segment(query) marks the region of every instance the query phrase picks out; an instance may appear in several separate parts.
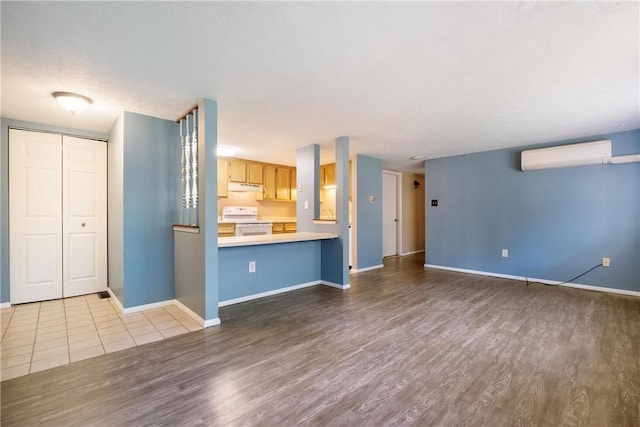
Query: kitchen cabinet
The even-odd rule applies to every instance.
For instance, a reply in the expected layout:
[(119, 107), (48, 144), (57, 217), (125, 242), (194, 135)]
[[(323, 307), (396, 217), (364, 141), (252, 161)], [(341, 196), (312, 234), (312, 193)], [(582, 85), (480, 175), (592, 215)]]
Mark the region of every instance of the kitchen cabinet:
[(295, 222), (275, 222), (272, 226), (272, 234), (292, 233), (296, 233), (297, 231), (297, 223)]
[(291, 170), (290, 177), (291, 175), (290, 182), (290, 198), (293, 202), (297, 200), (297, 172), (296, 168), (292, 168)]
[(292, 168), (282, 166), (265, 164), (263, 167), (263, 176), (264, 178), (262, 198), (257, 200), (266, 200), (291, 201), (291, 180)]
[(333, 186), (334, 188), (336, 185), (336, 166), (334, 162), (333, 164), (329, 164), (324, 166), (324, 181), (322, 185), (325, 187)]
[(276, 167), (273, 165), (263, 165), (263, 180), (264, 178), (263, 187), (263, 193), (262, 198), (265, 200), (276, 200)]
[(228, 197), (228, 185), (229, 181), (228, 168), (228, 161), (224, 158), (217, 158), (217, 181), (218, 197)]
[(256, 184), (263, 184), (263, 164), (255, 162), (247, 162), (246, 171), (247, 169), (247, 183)]
[(218, 226), (218, 237), (233, 237), (235, 234), (235, 224), (233, 223), (219, 223)]
[(287, 167), (276, 167), (276, 200), (282, 200), (286, 201), (291, 200), (291, 169)]
[(247, 182), (247, 161), (240, 159), (236, 159), (230, 158), (227, 159), (228, 165), (228, 171), (229, 181), (234, 182), (238, 182), (243, 183)]

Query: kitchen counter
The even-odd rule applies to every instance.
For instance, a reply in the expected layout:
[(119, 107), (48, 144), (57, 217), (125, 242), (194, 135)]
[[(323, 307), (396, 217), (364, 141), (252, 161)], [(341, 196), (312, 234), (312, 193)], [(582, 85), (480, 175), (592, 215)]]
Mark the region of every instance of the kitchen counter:
[[(263, 222), (265, 221), (269, 221), (273, 223), (296, 223), (298, 219), (289, 217), (259, 217), (258, 220)], [(227, 221), (221, 219), (223, 218), (219, 217), (218, 216), (218, 223), (235, 223), (238, 222), (233, 220)]]
[(333, 239), (337, 238), (338, 234), (326, 233), (319, 233), (304, 232), (300, 233), (273, 234), (269, 235), (246, 236), (228, 237), (218, 237), (218, 248), (245, 246), (265, 245), (269, 244), (286, 243)]

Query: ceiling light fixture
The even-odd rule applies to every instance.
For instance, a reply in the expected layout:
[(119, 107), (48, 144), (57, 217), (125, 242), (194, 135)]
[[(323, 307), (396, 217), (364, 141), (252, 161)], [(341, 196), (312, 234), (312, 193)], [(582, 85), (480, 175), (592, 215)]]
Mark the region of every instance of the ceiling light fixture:
[(225, 157), (232, 156), (236, 154), (236, 150), (232, 147), (220, 145), (221, 146), (217, 146), (216, 153), (217, 151), (217, 156), (221, 157)]
[(68, 92), (53, 92), (52, 95), (62, 107), (74, 113), (78, 112), (78, 113), (86, 111), (93, 102), (90, 98), (80, 95)]
[(416, 155), (412, 156), (409, 158), (412, 160), (418, 160), (422, 158), (422, 156)]

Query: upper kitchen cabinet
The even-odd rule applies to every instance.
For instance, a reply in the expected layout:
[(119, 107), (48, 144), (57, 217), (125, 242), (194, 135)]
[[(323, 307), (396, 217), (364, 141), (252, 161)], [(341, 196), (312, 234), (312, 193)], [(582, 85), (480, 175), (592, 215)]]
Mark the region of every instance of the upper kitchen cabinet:
[[(263, 192), (263, 200), (276, 200), (276, 167), (273, 165), (264, 165), (263, 168), (264, 173)], [(255, 195), (258, 196), (258, 194)]]
[(247, 182), (247, 161), (239, 159), (227, 158), (228, 166), (228, 171), (229, 181), (234, 182), (238, 182), (243, 183)]
[(258, 184), (263, 184), (263, 164), (256, 162), (241, 159), (231, 158), (227, 158), (223, 159), (226, 163), (226, 167), (225, 169), (227, 174), (225, 179), (227, 182)]
[(254, 162), (247, 162), (246, 171), (247, 169), (247, 183), (256, 184), (263, 184), (263, 164)]
[(291, 200), (291, 169), (287, 167), (276, 167), (276, 200), (282, 200), (286, 201)]
[(256, 200), (295, 201), (296, 169), (284, 166), (269, 164), (263, 164), (263, 193), (259, 195), (259, 193), (256, 194)]
[(229, 178), (228, 163), (227, 159), (221, 158), (217, 158), (217, 185), (218, 197), (228, 197), (228, 188)]
[(291, 170), (290, 177), (290, 186), (291, 190), (290, 194), (290, 198), (293, 202), (297, 200), (297, 172), (296, 168), (292, 168)]
[(328, 164), (324, 166), (324, 182), (321, 184), (325, 187), (335, 186), (336, 184), (336, 165), (337, 164), (333, 163), (332, 164)]

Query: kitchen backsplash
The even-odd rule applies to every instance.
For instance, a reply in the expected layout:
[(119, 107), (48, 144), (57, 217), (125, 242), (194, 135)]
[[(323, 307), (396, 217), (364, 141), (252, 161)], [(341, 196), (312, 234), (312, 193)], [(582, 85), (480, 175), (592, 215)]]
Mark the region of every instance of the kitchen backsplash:
[(255, 193), (243, 192), (229, 192), (228, 197), (218, 199), (218, 203), (219, 215), (220, 215), (223, 207), (230, 206), (253, 206), (258, 208), (259, 213), (259, 217), (287, 217), (296, 218), (296, 202), (266, 201), (255, 201)]

